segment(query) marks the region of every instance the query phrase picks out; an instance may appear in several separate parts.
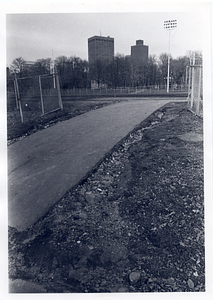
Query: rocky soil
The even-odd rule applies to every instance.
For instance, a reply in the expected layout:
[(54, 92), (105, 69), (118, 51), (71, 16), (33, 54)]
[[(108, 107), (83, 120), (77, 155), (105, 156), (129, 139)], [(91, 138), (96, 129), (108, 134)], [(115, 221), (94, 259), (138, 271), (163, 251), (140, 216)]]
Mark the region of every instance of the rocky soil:
[(14, 228), (9, 228), (9, 278), (13, 281), (21, 279), (38, 286), (46, 293), (104, 293), (121, 292), (125, 293), (148, 292), (205, 292), (204, 203), (202, 120), (187, 110), (187, 103), (169, 103), (154, 113), (144, 121), (132, 132), (110, 151), (82, 182), (67, 192), (61, 200), (41, 219), (25, 232), (19, 232)]

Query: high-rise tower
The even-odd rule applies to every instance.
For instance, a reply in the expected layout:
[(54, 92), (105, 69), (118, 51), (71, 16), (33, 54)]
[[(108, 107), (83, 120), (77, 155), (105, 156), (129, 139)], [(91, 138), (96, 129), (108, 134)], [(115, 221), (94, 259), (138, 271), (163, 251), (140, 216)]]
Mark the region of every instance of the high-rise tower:
[(140, 65), (142, 63), (147, 63), (148, 61), (148, 49), (149, 47), (143, 44), (143, 40), (136, 40), (136, 45), (132, 46), (131, 47), (131, 58), (132, 64), (136, 67)]
[(93, 64), (96, 60), (105, 60), (109, 61), (113, 59), (114, 55), (114, 38), (108, 37), (98, 36), (94, 36), (88, 39), (88, 58), (89, 64)]

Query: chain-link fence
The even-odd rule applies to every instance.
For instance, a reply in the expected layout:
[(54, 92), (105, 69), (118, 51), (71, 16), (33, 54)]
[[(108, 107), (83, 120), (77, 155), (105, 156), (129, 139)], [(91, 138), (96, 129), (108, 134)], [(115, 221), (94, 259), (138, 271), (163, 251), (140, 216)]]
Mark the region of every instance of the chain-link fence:
[(16, 78), (7, 82), (7, 101), (8, 113), (17, 110), (19, 111), (22, 122), (25, 122), (36, 117), (58, 110), (63, 108), (61, 97), (58, 75), (54, 74), (22, 78)]
[[(75, 96), (90, 95), (88, 96), (97, 95), (122, 95), (139, 94), (143, 95), (148, 93), (152, 93), (161, 94), (166, 93), (166, 85), (153, 85), (149, 86), (143, 86), (127, 87), (107, 88), (108, 87), (100, 88), (94, 88), (96, 89), (88, 88), (81, 88), (65, 89), (61, 89), (62, 98), (63, 97)], [(173, 93), (178, 93), (176, 92), (183, 93), (187, 93), (187, 85), (183, 84), (174, 84), (170, 86), (170, 92)]]
[(198, 57), (194, 54), (192, 60), (191, 58), (191, 63), (188, 69), (189, 71), (188, 95), (188, 107), (198, 115), (202, 116), (203, 114), (203, 76), (202, 59), (200, 56)]

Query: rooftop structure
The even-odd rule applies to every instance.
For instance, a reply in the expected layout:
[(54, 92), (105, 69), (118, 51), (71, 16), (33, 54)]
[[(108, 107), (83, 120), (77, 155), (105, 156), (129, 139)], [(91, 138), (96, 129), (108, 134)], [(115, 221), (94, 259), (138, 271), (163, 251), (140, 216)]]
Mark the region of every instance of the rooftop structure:
[(35, 61), (25, 61), (24, 64), (25, 66), (29, 67), (35, 64)]

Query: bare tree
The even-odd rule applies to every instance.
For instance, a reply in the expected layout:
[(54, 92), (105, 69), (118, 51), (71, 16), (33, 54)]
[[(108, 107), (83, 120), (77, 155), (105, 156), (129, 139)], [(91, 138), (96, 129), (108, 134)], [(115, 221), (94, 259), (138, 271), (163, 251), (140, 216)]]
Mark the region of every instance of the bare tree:
[(18, 57), (20, 58), (17, 58), (13, 60), (11, 65), (10, 68), (11, 73), (17, 74), (20, 77), (22, 77), (24, 73), (24, 72), (27, 68), (26, 67), (26, 62), (22, 57)]

